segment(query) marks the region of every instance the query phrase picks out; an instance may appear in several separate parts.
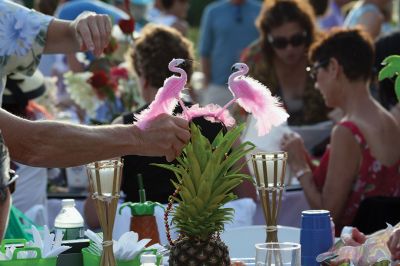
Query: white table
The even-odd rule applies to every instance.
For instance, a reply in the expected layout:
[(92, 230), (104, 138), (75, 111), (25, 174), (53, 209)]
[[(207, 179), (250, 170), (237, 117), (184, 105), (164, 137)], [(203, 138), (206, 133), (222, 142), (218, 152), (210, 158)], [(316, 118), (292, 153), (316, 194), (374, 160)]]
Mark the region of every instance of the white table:
[[(250, 226), (233, 228), (225, 231), (221, 234), (221, 238), (228, 247), (231, 258), (255, 258), (255, 244), (260, 243), (265, 243), (266, 239), (266, 233), (265, 226), (258, 225), (260, 226)], [(299, 228), (283, 226), (278, 226), (278, 238), (279, 242), (289, 242), (300, 243), (300, 230)]]

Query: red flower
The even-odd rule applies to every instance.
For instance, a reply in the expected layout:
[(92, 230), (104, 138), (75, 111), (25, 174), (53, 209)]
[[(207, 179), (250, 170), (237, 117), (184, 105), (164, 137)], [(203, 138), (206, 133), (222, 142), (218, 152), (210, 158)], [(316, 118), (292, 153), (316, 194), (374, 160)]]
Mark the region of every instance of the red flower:
[(107, 97), (112, 100), (116, 99), (115, 98), (115, 92), (117, 92), (118, 88), (117, 83), (109, 78), (106, 72), (102, 70), (97, 71), (93, 72), (93, 76), (90, 78), (89, 82), (92, 86), (99, 99), (103, 100)]
[(100, 88), (109, 84), (109, 80), (106, 72), (102, 70), (97, 71), (93, 72), (93, 76), (90, 78), (89, 83), (95, 88)]
[(121, 30), (124, 34), (128, 34), (128, 35), (133, 33), (135, 28), (135, 22), (133, 18), (131, 16), (131, 18), (127, 20), (123, 19), (120, 20), (118, 24)]
[(119, 79), (123, 79), (128, 80), (129, 76), (128, 71), (126, 68), (120, 67), (112, 67), (110, 71), (111, 78), (117, 81)]

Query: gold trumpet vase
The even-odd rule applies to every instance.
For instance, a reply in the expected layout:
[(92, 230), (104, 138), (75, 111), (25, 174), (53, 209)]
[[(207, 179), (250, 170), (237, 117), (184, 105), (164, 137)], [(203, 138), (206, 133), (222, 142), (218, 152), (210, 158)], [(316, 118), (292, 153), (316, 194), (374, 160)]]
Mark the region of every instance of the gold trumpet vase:
[(287, 153), (279, 151), (277, 152), (260, 152), (251, 155), (256, 181), (256, 185), (260, 198), (266, 223), (266, 242), (278, 242), (277, 227), (277, 220), (283, 192), (284, 188), (284, 181), (287, 159)]
[(113, 251), (113, 246), (112, 235), (116, 212), (119, 197), (121, 181), (121, 178), (123, 163), (119, 157), (118, 159), (113, 159), (95, 162), (88, 164), (86, 168), (89, 179), (89, 183), (91, 195), (95, 203), (96, 212), (103, 232), (103, 249), (100, 266), (115, 266), (116, 262)]

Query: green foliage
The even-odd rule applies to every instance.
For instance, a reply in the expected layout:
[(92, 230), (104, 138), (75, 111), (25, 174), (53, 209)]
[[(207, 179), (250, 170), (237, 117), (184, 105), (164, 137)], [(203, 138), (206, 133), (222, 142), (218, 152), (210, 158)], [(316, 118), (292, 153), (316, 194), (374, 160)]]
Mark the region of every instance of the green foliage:
[(395, 82), (395, 92), (398, 100), (400, 101), (400, 79), (399, 75), (400, 71), (400, 55), (393, 55), (384, 59), (383, 63), (381, 64), (385, 65), (381, 70), (378, 77), (379, 81), (382, 81), (383, 79), (390, 78), (397, 76)]
[(249, 152), (254, 149), (254, 145), (249, 142), (243, 143), (233, 148), (234, 144), (238, 139), (244, 128), (244, 124), (235, 128), (224, 135), (221, 131), (211, 145), (207, 138), (202, 135), (200, 130), (195, 124), (191, 124), (191, 142), (183, 149), (183, 154), (178, 160), (178, 165), (156, 164), (156, 165), (175, 172), (178, 182), (173, 182), (173, 184), (179, 191), (179, 197), (173, 198), (179, 205), (173, 212), (173, 222), (178, 231), (186, 236), (193, 237), (203, 240), (207, 239), (214, 233), (223, 230), (225, 222), (232, 220), (234, 210), (230, 208), (224, 208), (223, 205), (235, 199), (236, 195), (233, 194), (232, 190), (242, 183), (245, 179), (252, 180), (250, 176), (238, 173), (241, 167), (235, 167), (235, 163), (243, 157)]

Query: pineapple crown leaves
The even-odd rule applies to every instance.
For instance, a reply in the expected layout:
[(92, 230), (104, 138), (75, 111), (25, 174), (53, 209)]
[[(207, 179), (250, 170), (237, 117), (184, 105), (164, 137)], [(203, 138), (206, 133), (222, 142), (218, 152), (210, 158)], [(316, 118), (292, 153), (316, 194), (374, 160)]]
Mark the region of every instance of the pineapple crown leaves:
[(202, 135), (200, 130), (193, 122), (191, 125), (191, 141), (184, 149), (181, 157), (177, 159), (177, 165), (157, 164), (156, 165), (174, 172), (177, 178), (177, 182), (172, 181), (173, 185), (179, 190), (179, 195), (172, 199), (178, 203), (178, 207), (173, 210), (173, 221), (175, 228), (183, 234), (190, 237), (194, 237), (205, 240), (216, 232), (223, 230), (225, 222), (232, 220), (234, 211), (232, 208), (224, 208), (223, 205), (237, 198), (232, 192), (233, 189), (242, 183), (244, 179), (253, 180), (250, 176), (238, 173), (242, 166), (235, 167), (235, 164), (249, 152), (254, 149), (254, 144), (247, 142), (234, 146), (245, 126), (244, 124), (238, 126), (224, 134), (220, 132), (211, 144), (207, 138)]

